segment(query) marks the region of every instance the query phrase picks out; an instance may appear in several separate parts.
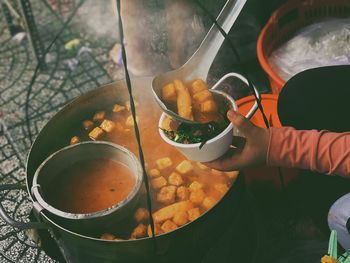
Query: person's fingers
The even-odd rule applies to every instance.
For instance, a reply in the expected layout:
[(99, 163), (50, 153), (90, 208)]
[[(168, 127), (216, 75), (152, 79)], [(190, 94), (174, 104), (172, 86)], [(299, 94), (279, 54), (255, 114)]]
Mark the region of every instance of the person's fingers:
[(223, 158), (207, 163), (205, 163), (203, 164), (210, 168), (222, 171), (229, 171), (236, 170), (240, 169), (240, 164), (239, 160), (237, 163), (237, 157), (231, 156), (231, 157), (223, 159)]
[(238, 136), (233, 136), (232, 142), (231, 145), (237, 148), (243, 149), (246, 143), (246, 138)]
[(214, 161), (204, 163), (202, 163), (206, 166), (213, 169), (219, 170), (223, 170), (224, 168), (229, 169), (232, 165), (232, 163), (229, 164), (230, 167), (224, 167), (224, 164), (222, 164), (226, 161), (224, 160), (229, 160), (232, 158), (225, 159), (219, 158), (221, 159), (218, 159)]
[(213, 169), (224, 171), (227, 171), (236, 170), (242, 166), (242, 162), (240, 154), (241, 154), (242, 150), (242, 149), (237, 148), (233, 148), (226, 152), (224, 156), (220, 157), (220, 158), (210, 162), (203, 162), (203, 164)]
[(228, 118), (232, 123), (243, 135), (247, 137), (252, 134), (256, 127), (248, 120), (245, 117), (238, 113), (233, 110), (231, 110), (227, 112), (227, 116)]

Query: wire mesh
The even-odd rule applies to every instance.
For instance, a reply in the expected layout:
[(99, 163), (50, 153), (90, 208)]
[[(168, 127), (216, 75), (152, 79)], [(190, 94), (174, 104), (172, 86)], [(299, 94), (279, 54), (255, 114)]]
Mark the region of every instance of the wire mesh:
[[(113, 80), (107, 71), (111, 62), (104, 54), (109, 53), (106, 46), (98, 46), (68, 26), (59, 37), (46, 57), (47, 69), (41, 72), (32, 88), (28, 103), (28, 113), (31, 133), (35, 136), (50, 118), (69, 101), (79, 95)], [(36, 61), (29, 43), (26, 39), (19, 43), (14, 40), (7, 29), (6, 22), (3, 16), (0, 16), (0, 134), (0, 179), (2, 184), (25, 182), (25, 161), (30, 145), (25, 117), (26, 91), (36, 65)], [(54, 262), (37, 244), (30, 239), (24, 231), (20, 231), (7, 225), (4, 221), (0, 220), (0, 262)], [(45, 47), (50, 43), (79, 2), (74, 0), (58, 1), (43, 1), (31, 1), (34, 16), (38, 27), (39, 35)], [(11, 217), (19, 221), (27, 221), (32, 207), (28, 194), (22, 190), (13, 190), (0, 193), (0, 198), (5, 209)], [(80, 47), (68, 52), (64, 45), (73, 38), (80, 38)]]

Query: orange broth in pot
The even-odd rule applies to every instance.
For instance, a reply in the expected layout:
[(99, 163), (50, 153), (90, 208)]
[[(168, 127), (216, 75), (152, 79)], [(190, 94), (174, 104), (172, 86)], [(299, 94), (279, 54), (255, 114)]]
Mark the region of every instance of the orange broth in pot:
[[(147, 170), (158, 169), (156, 161), (167, 156), (172, 160), (172, 165), (160, 171), (161, 175), (167, 178), (175, 169), (178, 164), (187, 159), (173, 147), (162, 140), (159, 134), (158, 128), (158, 124), (161, 112), (157, 109), (147, 107), (145, 111), (141, 105), (136, 108), (139, 129), (140, 129), (141, 140), (145, 158), (146, 166)], [(214, 171), (196, 162), (191, 162), (193, 165), (193, 170), (185, 175), (183, 177), (186, 185), (195, 180), (203, 184), (208, 195), (211, 195), (218, 200), (225, 194), (221, 191), (219, 191), (213, 187), (217, 184), (225, 184), (229, 188), (232, 183), (231, 174), (218, 171)], [(124, 130), (120, 130), (116, 127), (113, 132), (104, 135), (103, 139), (124, 146), (138, 156), (138, 151), (133, 126), (126, 126), (125, 123), (127, 119), (132, 114), (127, 109), (122, 112), (114, 113), (106, 115), (107, 120), (109, 118), (115, 122), (121, 124)], [(154, 201), (152, 206), (156, 209), (163, 206)], [(148, 178), (152, 181), (152, 176)], [(156, 193), (155, 188), (152, 193)]]
[[(153, 215), (164, 208), (184, 200), (175, 194), (175, 198), (170, 198), (169, 201), (160, 200), (159, 195), (164, 187), (173, 187), (174, 184), (170, 182), (169, 177), (171, 174), (176, 173), (184, 180), (180, 185), (175, 185), (176, 189), (182, 186), (191, 191), (191, 184), (194, 182), (200, 184), (205, 196), (209, 198), (211, 202), (206, 202), (200, 197), (200, 202), (191, 202), (195, 199), (187, 198), (191, 203), (191, 207), (196, 210), (197, 217), (188, 216), (187, 223), (194, 220), (213, 206), (220, 200), (232, 185), (237, 176), (238, 172), (223, 172), (211, 169), (197, 162), (187, 161), (190, 166), (186, 171), (182, 171), (178, 166), (187, 159), (174, 148), (162, 140), (159, 134), (158, 127), (158, 123), (161, 113), (158, 107), (150, 103), (150, 100), (141, 101), (141, 98), (136, 105), (137, 119), (141, 137), (141, 141), (145, 159), (145, 163), (151, 188)], [(131, 114), (128, 103), (117, 103), (124, 109), (113, 112), (115, 105), (105, 109), (103, 117), (97, 120), (92, 116), (86, 116), (86, 119), (94, 123), (92, 127), (87, 128), (81, 127), (82, 132), (77, 134), (72, 134), (72, 136), (77, 135), (83, 140), (91, 140), (88, 135), (94, 128), (99, 127), (102, 129), (102, 121), (108, 120), (114, 123), (113, 131), (105, 131), (95, 140), (109, 141), (120, 145), (128, 149), (138, 156), (138, 151)], [(137, 219), (136, 212), (133, 225), (134, 230), (130, 229), (131, 236), (125, 237), (133, 239), (144, 237), (150, 234), (149, 222), (147, 217)], [(175, 224), (169, 220), (158, 222), (156, 221), (156, 234), (161, 234), (171, 231), (180, 226)], [(160, 167), (159, 160), (164, 158), (171, 159), (171, 164), (164, 167)], [(120, 239), (117, 232), (115, 237), (113, 234), (102, 235), (102, 239), (111, 239), (115, 238)], [(145, 200), (141, 200), (138, 208), (146, 208)], [(163, 177), (161, 186), (153, 184), (161, 177)], [(157, 170), (156, 175), (151, 172)], [(144, 231), (148, 226), (148, 233)], [(102, 112), (98, 112), (100, 116)]]

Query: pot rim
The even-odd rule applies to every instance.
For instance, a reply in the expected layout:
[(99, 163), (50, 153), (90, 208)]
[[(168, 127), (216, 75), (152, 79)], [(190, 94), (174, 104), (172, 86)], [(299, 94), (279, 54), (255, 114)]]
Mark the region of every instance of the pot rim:
[[(125, 85), (124, 83), (125, 79), (121, 79), (113, 82), (102, 85), (95, 89), (84, 93), (78, 96), (70, 101), (51, 118), (44, 126), (40, 131), (38, 135), (34, 140), (29, 150), (26, 160), (26, 183), (28, 195), (34, 204), (34, 197), (30, 190), (30, 183), (28, 174), (28, 170), (33, 150), (41, 137), (43, 132), (45, 131), (52, 120), (59, 118), (62, 115), (70, 108), (74, 107), (77, 103), (85, 100), (90, 97), (96, 96), (100, 94), (113, 87), (120, 85)], [(138, 239), (120, 240), (105, 240), (98, 238), (89, 236), (75, 232), (64, 227), (56, 222), (44, 211), (40, 214), (47, 223), (48, 221), (50, 229), (53, 226), (64, 232), (73, 236), (93, 241), (100, 242), (139, 242), (148, 240), (153, 238), (149, 237), (146, 237)], [(239, 174), (228, 190), (216, 204), (201, 215), (200, 217), (193, 221), (189, 222), (184, 225), (179, 227), (172, 231), (155, 236), (155, 239), (158, 239), (164, 236), (170, 235), (174, 232), (183, 230), (203, 219), (207, 214), (212, 212), (223, 200), (232, 191), (239, 191), (238, 187), (242, 182), (243, 179), (240, 172)], [(131, 80), (140, 83), (151, 82), (153, 78), (145, 76), (147, 77), (136, 77)]]
[[(128, 203), (136, 196), (140, 189), (142, 185), (143, 181), (143, 173), (141, 165), (135, 155), (130, 151), (124, 147), (117, 144), (112, 143), (103, 141), (87, 141), (76, 144), (67, 146), (60, 149), (56, 151), (46, 158), (39, 166), (36, 170), (33, 179), (32, 187), (31, 188), (31, 192), (36, 199), (34, 202), (38, 203), (41, 208), (53, 214), (62, 218), (70, 219), (74, 220), (91, 219), (106, 216), (115, 212), (123, 207)], [(126, 154), (136, 166), (135, 180), (135, 184), (132, 190), (125, 199), (108, 208), (96, 212), (88, 213), (74, 213), (66, 212), (54, 207), (45, 201), (45, 200), (40, 193), (40, 184), (38, 184), (38, 180), (39, 174), (45, 165), (57, 155), (75, 148), (80, 147), (84, 145), (102, 145), (106, 146), (111, 147), (116, 151), (120, 151), (126, 153)]]

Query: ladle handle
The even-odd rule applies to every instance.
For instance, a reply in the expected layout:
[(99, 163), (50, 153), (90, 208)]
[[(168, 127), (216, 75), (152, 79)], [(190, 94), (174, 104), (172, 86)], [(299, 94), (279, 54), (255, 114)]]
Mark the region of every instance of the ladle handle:
[[(211, 65), (213, 62), (219, 50), (225, 39), (224, 37), (215, 24), (213, 24), (209, 31), (197, 50), (194, 54), (189, 61), (194, 63), (201, 68), (198, 72), (201, 72), (202, 78), (206, 79)], [(217, 18), (218, 23), (227, 34), (235, 22), (247, 0), (228, 0)]]
[[(29, 222), (25, 223), (16, 221), (9, 216), (6, 212), (4, 208), (0, 202), (0, 218), (1, 218), (9, 225), (13, 227), (21, 230), (32, 229), (48, 229), (48, 225), (44, 223), (38, 222)], [(4, 185), (0, 185), (0, 192), (5, 191), (19, 189), (25, 190), (26, 189), (25, 185), (21, 184), (2, 184)]]

